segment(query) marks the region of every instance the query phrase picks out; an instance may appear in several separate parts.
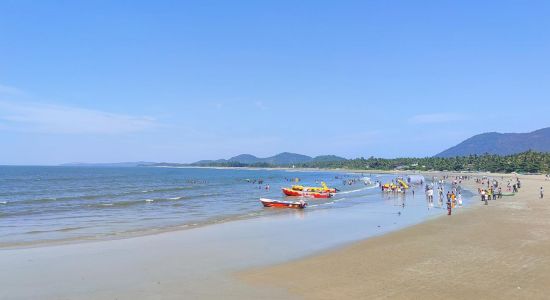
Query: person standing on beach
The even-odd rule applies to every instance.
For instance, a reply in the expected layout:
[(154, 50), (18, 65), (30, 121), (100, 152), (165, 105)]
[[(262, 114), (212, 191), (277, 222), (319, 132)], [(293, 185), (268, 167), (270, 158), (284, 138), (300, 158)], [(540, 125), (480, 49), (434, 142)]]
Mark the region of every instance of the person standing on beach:
[(452, 208), (455, 208), (456, 204), (456, 196), (454, 192), (453, 192), (450, 197), (451, 197)]
[(451, 215), (452, 211), (452, 206), (450, 198), (447, 200), (447, 205), (448, 215)]
[(544, 193), (543, 187), (540, 187), (540, 199), (543, 199), (543, 193), (544, 195), (543, 191)]
[(462, 205), (462, 196), (460, 192), (459, 192), (457, 197), (458, 201), (458, 206), (461, 207)]

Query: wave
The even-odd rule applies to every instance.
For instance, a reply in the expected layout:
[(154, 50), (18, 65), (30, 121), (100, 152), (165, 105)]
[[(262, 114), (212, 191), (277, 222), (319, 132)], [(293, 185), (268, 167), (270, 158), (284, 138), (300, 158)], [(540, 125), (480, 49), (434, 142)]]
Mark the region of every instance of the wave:
[[(181, 196), (180, 197), (160, 198), (154, 198), (140, 199), (121, 201), (108, 202), (89, 204), (86, 206), (89, 207), (94, 208), (94, 207), (98, 208), (106, 206), (117, 207), (117, 208), (124, 207), (154, 203), (172, 202), (183, 199), (185, 197)], [(193, 197), (189, 199), (199, 198), (199, 197)]]
[(137, 192), (135, 191), (131, 191), (112, 193), (107, 193), (87, 195), (77, 196), (51, 197), (21, 200), (15, 201), (19, 204), (38, 204), (52, 202), (74, 201), (87, 200), (92, 200), (106, 198), (116, 198), (124, 196), (133, 195), (137, 195), (145, 193), (155, 193), (162, 192), (179, 191), (191, 189), (191, 187), (172, 187), (168, 188), (164, 188), (145, 190)]
[(377, 187), (375, 184), (374, 186), (370, 186), (358, 189), (347, 191), (341, 192), (336, 193), (338, 194), (346, 194), (353, 193), (366, 190), (372, 189)]
[(346, 198), (338, 198), (340, 199), (335, 199), (331, 202), (340, 202), (346, 200)]
[(37, 234), (53, 232), (66, 232), (73, 231), (86, 228), (87, 227), (80, 226), (76, 227), (69, 227), (51, 230), (32, 230), (24, 233), (29, 234)]
[[(17, 211), (9, 212), (0, 212), (0, 218), (38, 215), (52, 213), (59, 213), (87, 209), (116, 209), (149, 204), (175, 203), (171, 205), (182, 206), (186, 206), (178, 200), (184, 199), (185, 202), (208, 197), (214, 197), (224, 194), (222, 193), (206, 193), (192, 196), (183, 196), (164, 198), (158, 198), (134, 199), (118, 201), (104, 201), (92, 203), (76, 203), (73, 205), (45, 205), (41, 206), (37, 205), (33, 208), (19, 209)], [(19, 202), (9, 203), (12, 204), (18, 204)], [(5, 204), (0, 204), (1, 205), (7, 205)]]

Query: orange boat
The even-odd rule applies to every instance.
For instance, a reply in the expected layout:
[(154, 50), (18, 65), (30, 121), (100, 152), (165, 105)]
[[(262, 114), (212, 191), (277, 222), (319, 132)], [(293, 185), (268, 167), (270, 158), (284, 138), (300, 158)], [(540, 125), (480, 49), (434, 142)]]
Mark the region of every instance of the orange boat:
[(282, 188), (283, 193), (287, 196), (305, 197), (310, 198), (328, 198), (332, 197), (332, 194), (328, 192), (311, 192), (295, 190), (291, 188)]
[(287, 201), (273, 200), (264, 198), (260, 198), (260, 200), (264, 207), (268, 207), (287, 208), (304, 209), (307, 205), (307, 203), (302, 200), (303, 201)]

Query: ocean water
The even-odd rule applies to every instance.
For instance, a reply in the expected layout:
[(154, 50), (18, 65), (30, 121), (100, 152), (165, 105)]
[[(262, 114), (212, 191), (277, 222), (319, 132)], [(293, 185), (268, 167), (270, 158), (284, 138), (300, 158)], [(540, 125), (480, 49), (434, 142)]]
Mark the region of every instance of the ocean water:
[[(145, 167), (125, 168), (103, 167), (46, 167), (0, 166), (0, 247), (72, 240), (113, 238), (144, 234), (173, 229), (192, 228), (204, 225), (242, 219), (259, 218), (289, 214), (299, 214), (304, 217), (313, 212), (323, 210), (336, 214), (344, 210), (360, 209), (365, 211), (365, 218), (385, 218), (406, 212), (419, 220), (445, 211), (427, 204), (421, 187), (416, 187), (416, 197), (409, 194), (400, 196), (384, 194), (374, 185), (367, 185), (359, 181), (350, 185), (343, 182), (369, 175), (374, 181), (386, 182), (396, 177), (391, 175), (362, 174), (322, 171), (264, 170), (199, 168), (163, 168)], [(342, 190), (331, 199), (309, 200), (309, 207), (302, 211), (283, 209), (263, 208), (258, 198), (284, 199), (280, 188), (292, 185), (293, 178), (299, 178), (302, 185), (319, 185), (321, 181)], [(263, 179), (263, 184), (258, 184), (258, 179)]]

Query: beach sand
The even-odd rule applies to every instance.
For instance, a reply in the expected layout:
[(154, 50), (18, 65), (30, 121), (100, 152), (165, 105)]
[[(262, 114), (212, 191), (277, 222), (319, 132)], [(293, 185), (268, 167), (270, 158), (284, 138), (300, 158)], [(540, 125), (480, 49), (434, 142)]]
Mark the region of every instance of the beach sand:
[[(550, 196), (543, 200), (539, 199), (539, 189), (542, 185), (546, 191), (550, 191), (550, 182), (544, 180), (544, 176), (520, 176), (522, 187), (519, 193), (512, 197), (504, 197), (496, 201), (490, 201), (488, 206), (478, 203), (468, 208), (454, 210), (453, 216), (444, 216), (398, 231), (363, 241), (344, 248), (304, 259), (269, 267), (238, 273), (237, 277), (249, 284), (279, 289), (304, 299), (522, 299), (548, 299), (550, 292)], [(477, 190), (477, 185), (471, 181), (467, 186)], [(501, 177), (493, 174), (488, 176)]]
[[(0, 299), (310, 299), (419, 298), (423, 299), (490, 298), (547, 298), (550, 289), (550, 233), (550, 199), (538, 200), (540, 184), (550, 191), (550, 184), (541, 177), (522, 177), (523, 187), (519, 195), (489, 202), (488, 207), (479, 204), (457, 210), (452, 216), (439, 216), (421, 224), (396, 231), (416, 219), (405, 220), (408, 215), (390, 217), (382, 228), (376, 228), (367, 212), (360, 209), (322, 210), (305, 215), (301, 213), (229, 222), (187, 230), (167, 232), (133, 238), (0, 250)], [(371, 235), (370, 229), (385, 234), (333, 250)], [(301, 234), (292, 234), (298, 229)]]

